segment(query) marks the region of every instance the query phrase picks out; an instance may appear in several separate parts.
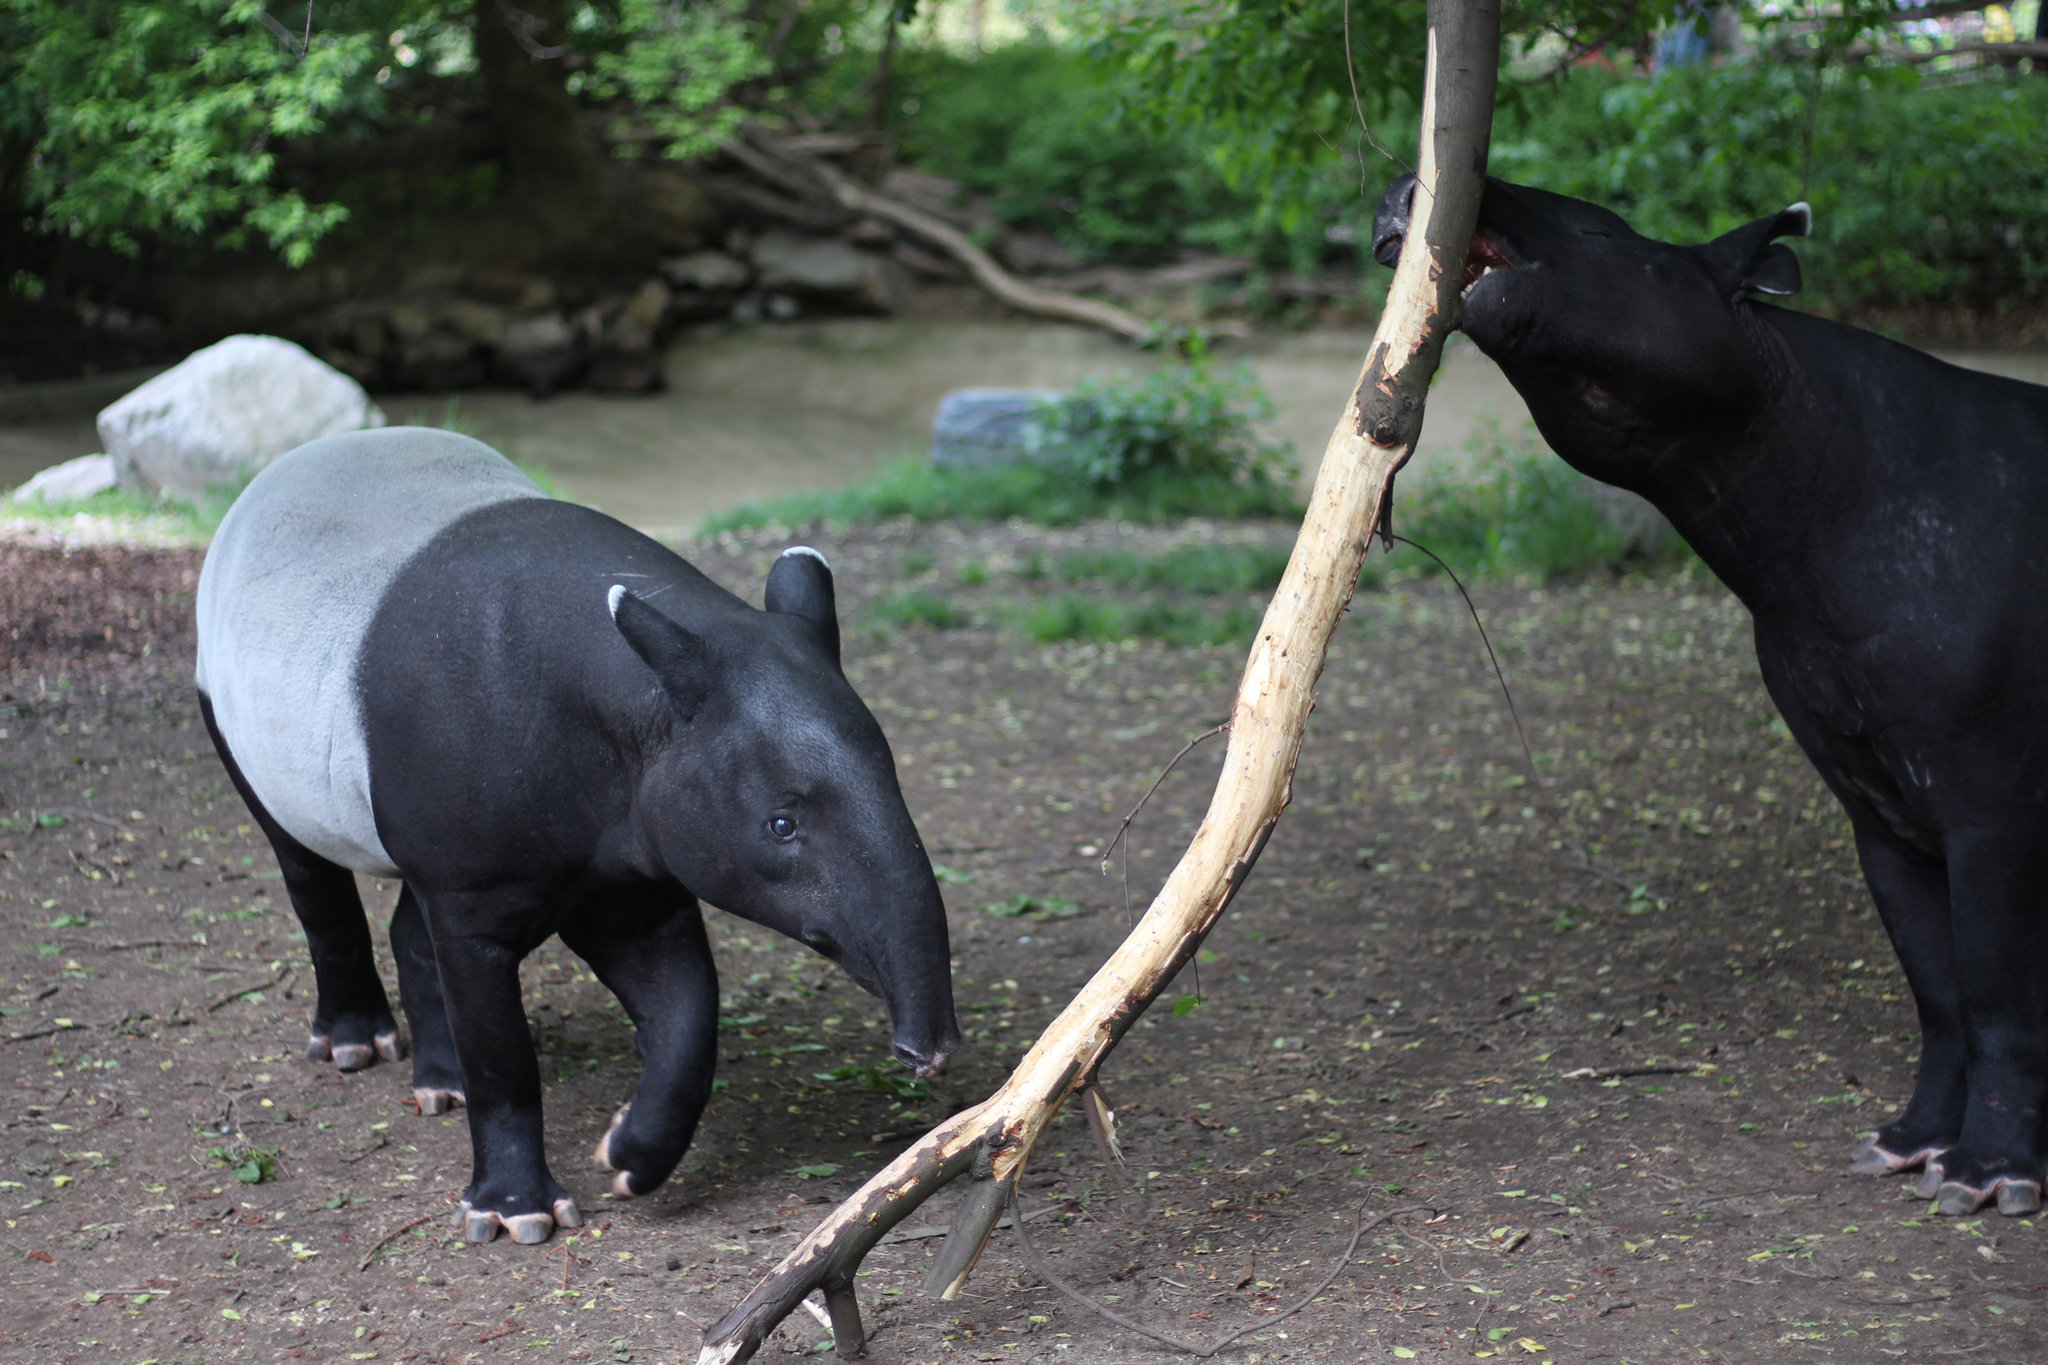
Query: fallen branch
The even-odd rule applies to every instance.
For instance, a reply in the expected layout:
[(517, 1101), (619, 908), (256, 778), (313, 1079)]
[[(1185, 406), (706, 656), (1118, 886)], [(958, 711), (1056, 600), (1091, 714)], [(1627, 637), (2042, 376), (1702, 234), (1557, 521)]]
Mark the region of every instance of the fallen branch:
[(736, 140), (727, 146), (726, 152), (784, 191), (803, 195), (814, 184), (845, 210), (890, 223), (932, 243), (962, 265), (978, 285), (1002, 302), (1022, 312), (1099, 327), (1134, 340), (1145, 338), (1154, 330), (1145, 320), (1115, 305), (1025, 283), (1014, 277), (959, 229), (920, 208), (856, 183), (826, 163), (796, 156), (760, 138)]
[(237, 1000), (253, 992), (269, 989), (276, 986), (293, 974), (294, 968), (287, 966), (269, 979), (241, 987), (203, 1006), (203, 1012), (212, 1013)]
[[(1421, 164), (1408, 234), (1368, 362), (1326, 449), (1295, 548), (1251, 651), (1229, 719), (1229, 739), (1211, 806), (1179, 863), (1128, 938), (1044, 1032), (995, 1095), (943, 1122), (888, 1164), (826, 1218), (705, 1335), (699, 1365), (725, 1365), (752, 1357), (771, 1330), (814, 1290), (823, 1290), (840, 1357), (855, 1357), (864, 1343), (853, 1277), (869, 1249), (933, 1193), (964, 1173), (971, 1177), (946, 1241), (934, 1254), (926, 1290), (956, 1298), (1010, 1199), (1017, 1171), (1068, 1097), (1093, 1084), (1098, 1068), (1155, 997), (1188, 961), (1245, 881), (1284, 809), (1329, 641), (1354, 591), (1393, 480), (1420, 434), (1427, 388), (1456, 312), (1478, 210), (1498, 65), (1498, 5), (1430, 0)], [(952, 229), (827, 172), (847, 206), (950, 240), (993, 270), (985, 254)]]
[(1580, 1079), (1601, 1080), (1654, 1075), (1695, 1075), (1701, 1070), (1701, 1066), (1696, 1064), (1685, 1066), (1662, 1065), (1654, 1066), (1594, 1068), (1587, 1067), (1561, 1073), (1559, 1079)]

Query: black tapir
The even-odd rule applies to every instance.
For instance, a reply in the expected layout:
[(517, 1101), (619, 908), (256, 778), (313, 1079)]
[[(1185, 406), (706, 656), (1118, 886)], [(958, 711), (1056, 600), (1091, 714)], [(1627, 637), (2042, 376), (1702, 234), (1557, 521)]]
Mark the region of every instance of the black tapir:
[[(1777, 237), (1808, 233), (1811, 214), (1802, 203), (1694, 247), (1640, 237), (1610, 210), (1555, 194), (1489, 179), (1467, 268), (1460, 327), (1516, 386), (1550, 447), (1578, 471), (1648, 498), (1751, 612), (1763, 681), (1798, 742), (1848, 812), (1866, 879), (1915, 997), (1923, 1040), (1918, 1082), (1905, 1110), (1851, 1154), (1859, 1174), (1926, 1170), (1919, 1188), (1947, 1214), (1966, 1214), (1993, 1200), (2008, 1215), (2039, 1208), (2048, 1149), (2048, 587), (2048, 388), (1959, 368), (1867, 332), (1756, 300), (1799, 291), (1799, 261)], [(1388, 189), (1374, 225), (1375, 254), (1391, 264), (1407, 226), (1413, 177)]]
[(230, 775), (273, 847), (313, 957), (318, 993), (308, 1057), (352, 1069), (399, 1056), (397, 1029), (376, 970), (353, 871), (403, 879), (391, 933), (422, 1111), (467, 1103), (475, 1164), (460, 1216), (470, 1240), (540, 1241), (579, 1214), (544, 1162), (540, 1079), (517, 980), (519, 962), (551, 933), (582, 957), (626, 1006), (646, 1069), (635, 1100), (617, 1115), (595, 1153), (621, 1195), (645, 1194), (667, 1178), (687, 1148), (712, 1087), (719, 995), (698, 898), (787, 934), (826, 954), (888, 1005), (896, 1057), (928, 1076), (957, 1045), (945, 910), (879, 726), (842, 675), (832, 573), (815, 550), (789, 549), (770, 569), (763, 612), (720, 589), (673, 552), (599, 512), (550, 498), (487, 445), (443, 430), (392, 428), (326, 437), (284, 455), (256, 477), (223, 519), (200, 575), (197, 680), (204, 719)]

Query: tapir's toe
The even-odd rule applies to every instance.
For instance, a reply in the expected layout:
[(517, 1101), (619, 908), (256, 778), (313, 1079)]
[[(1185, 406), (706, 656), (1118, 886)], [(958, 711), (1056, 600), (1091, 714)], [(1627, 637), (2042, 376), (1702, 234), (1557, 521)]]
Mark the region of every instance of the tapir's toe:
[(509, 1215), (474, 1207), (466, 1201), (460, 1205), (456, 1220), (468, 1242), (485, 1243), (494, 1240), (501, 1229), (509, 1234), (514, 1242), (524, 1245), (538, 1244), (547, 1240), (556, 1227), (577, 1228), (582, 1226), (582, 1219), (572, 1199), (565, 1197), (555, 1201), (551, 1211)]
[(393, 1030), (378, 1033), (374, 1039), (375, 1052), (384, 1060), (395, 1063), (401, 1059), (399, 1035)]
[(1925, 1146), (1909, 1151), (1894, 1150), (1885, 1146), (1876, 1132), (1865, 1136), (1850, 1153), (1852, 1174), (1867, 1176), (1884, 1176), (1919, 1169), (1941, 1152), (1940, 1148)]
[(1999, 1187), (1997, 1199), (1998, 1213), (2008, 1216), (2021, 1216), (2033, 1214), (2042, 1208), (2042, 1188), (2040, 1182), (2028, 1180), (2009, 1180)]
[(1992, 1198), (1993, 1191), (1974, 1187), (1957, 1181), (1944, 1181), (1938, 1187), (1935, 1199), (1937, 1212), (1945, 1216), (1964, 1216), (1974, 1213)]
[(413, 1093), (420, 1114), (424, 1116), (438, 1115), (465, 1105), (466, 1097), (463, 1091), (455, 1089), (424, 1087), (415, 1087)]
[(337, 1044), (332, 1047), (332, 1056), (337, 1067), (345, 1073), (364, 1069), (376, 1059), (376, 1051), (372, 1046), (364, 1044)]
[(1944, 1184), (1943, 1170), (1938, 1161), (1930, 1159), (1926, 1164), (1921, 1178), (1913, 1188), (1914, 1197), (1923, 1200), (1934, 1199)]

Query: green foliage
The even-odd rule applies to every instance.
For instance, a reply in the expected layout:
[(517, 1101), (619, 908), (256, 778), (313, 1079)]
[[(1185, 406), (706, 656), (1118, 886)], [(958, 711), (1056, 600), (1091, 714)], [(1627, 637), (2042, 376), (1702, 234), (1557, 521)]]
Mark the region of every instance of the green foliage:
[(1023, 916), (1040, 921), (1072, 919), (1085, 912), (1075, 901), (1055, 895), (1037, 896), (1021, 893), (1007, 901), (987, 903), (983, 907), (985, 913), (1000, 918), (1014, 918)]
[(1291, 553), (1288, 547), (1276, 545), (1199, 545), (1183, 546), (1164, 555), (1146, 558), (1123, 551), (1097, 551), (1062, 556), (1054, 570), (1057, 577), (1066, 582), (1103, 581), (1125, 588), (1169, 589), (1188, 594), (1208, 596), (1229, 593), (1269, 592), (1278, 583)]
[[(1284, 235), (1263, 230), (1260, 193), (1229, 187), (1198, 131), (1187, 127), (1153, 128), (1125, 115), (1135, 89), (1127, 75), (1078, 51), (1040, 41), (1013, 46), (968, 59), (938, 51), (919, 54), (905, 73), (906, 106), (916, 111), (900, 119), (904, 156), (931, 171), (959, 179), (977, 194), (987, 195), (993, 213), (1011, 227), (1051, 233), (1080, 261), (1158, 262), (1187, 245), (1253, 252), (1281, 264), (1293, 259)], [(1311, 235), (1310, 252), (1320, 248), (1320, 231)]]
[(1909, 68), (1814, 69), (1756, 60), (1720, 68), (1685, 68), (1653, 81), (1587, 71), (1502, 116), (1491, 161), (1494, 173), (1613, 206), (1644, 234), (1679, 241), (1702, 241), (1803, 198), (1815, 209), (1815, 236), (1799, 245), (1810, 299), (1842, 310), (1945, 302), (1998, 310), (2048, 299), (2048, 141), (2048, 83), (2016, 76), (1928, 86)]
[(1039, 458), (1098, 487), (1121, 485), (1136, 476), (1159, 473), (1255, 483), (1278, 483), (1294, 473), (1291, 450), (1260, 438), (1256, 424), (1272, 419), (1273, 408), (1246, 363), (1220, 376), (1200, 357), (1136, 378), (1126, 374), (1109, 381), (1083, 380), (1072, 395), (1044, 403), (1027, 437)]
[(316, 136), (337, 122), (373, 116), (383, 103), (373, 74), (388, 54), (386, 35), (436, 7), (427, 0), (361, 0), (344, 8), (352, 24), (317, 27), (302, 55), (260, 21), (261, 8), (249, 0), (0, 0), (0, 139), (28, 154), (23, 193), (42, 230), (133, 251), (139, 235), (204, 236), (230, 249), (259, 238), (296, 265), (309, 257), (316, 242), (347, 216), (342, 205), (317, 203), (272, 181), (278, 143)]
[(813, 1073), (816, 1080), (837, 1083), (852, 1082), (883, 1096), (902, 1101), (921, 1101), (929, 1097), (928, 1081), (890, 1069), (885, 1069), (870, 1065), (846, 1064), (825, 1072)]
[(912, 457), (888, 463), (873, 479), (838, 492), (802, 494), (744, 506), (706, 520), (702, 534), (765, 526), (797, 527), (822, 522), (857, 523), (904, 517), (921, 522), (1026, 520), (1055, 527), (1093, 519), (1112, 519), (1149, 525), (1185, 517), (1299, 517), (1291, 486), (1270, 480), (1246, 481), (1216, 476), (1178, 476), (1163, 470), (1137, 475), (1116, 486), (1104, 488), (1078, 482), (1065, 471), (1030, 462), (992, 469), (942, 468)]
[(1170, 600), (1119, 601), (1095, 595), (1062, 594), (1030, 604), (1020, 615), (1020, 624), (1032, 639), (1044, 643), (1073, 640), (1116, 641), (1146, 637), (1181, 646), (1240, 644), (1250, 641), (1257, 629), (1261, 613), (1245, 605), (1234, 605), (1217, 614), (1198, 606)]
[[(1397, 487), (1394, 519), (1395, 531), (1440, 556), (1464, 579), (1533, 576), (1545, 580), (1601, 568), (1620, 569), (1636, 555), (1628, 534), (1600, 509), (1593, 483), (1541, 448), (1531, 435), (1512, 443), (1494, 437), (1472, 453), (1469, 465), (1456, 473)], [(1392, 555), (1369, 557), (1362, 582), (1372, 584), (1389, 576), (1426, 575), (1440, 571), (1424, 555), (1399, 546)]]
[(228, 1167), (237, 1181), (246, 1185), (254, 1185), (277, 1178), (281, 1169), (279, 1161), (280, 1149), (239, 1142), (230, 1146), (218, 1146), (208, 1149), (206, 1155)]
[(872, 608), (872, 619), (879, 624), (896, 627), (919, 625), (938, 630), (949, 630), (962, 628), (972, 623), (972, 614), (947, 598), (924, 590), (912, 590), (885, 599)]
[[(727, 141), (740, 125), (741, 111), (725, 101), (732, 87), (766, 73), (768, 65), (739, 16), (738, 6), (719, 0), (688, 4), (673, 0), (617, 0), (616, 20), (612, 27), (618, 46), (596, 52), (584, 91), (599, 101), (629, 100), (634, 117), (666, 139), (665, 156), (680, 159), (701, 156)], [(596, 6), (586, 6), (579, 18), (585, 31), (599, 28)]]

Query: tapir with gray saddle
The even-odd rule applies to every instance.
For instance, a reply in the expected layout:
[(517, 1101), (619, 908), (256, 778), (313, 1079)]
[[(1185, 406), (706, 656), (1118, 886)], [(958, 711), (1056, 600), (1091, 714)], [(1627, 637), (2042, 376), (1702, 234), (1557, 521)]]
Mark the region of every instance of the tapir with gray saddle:
[(390, 930), (422, 1112), (467, 1105), (475, 1161), (461, 1216), (469, 1239), (537, 1242), (580, 1216), (544, 1161), (541, 1083), (517, 980), (520, 960), (554, 933), (618, 996), (635, 1026), (645, 1074), (595, 1150), (618, 1195), (647, 1194), (683, 1157), (712, 1089), (719, 995), (699, 898), (810, 944), (887, 1004), (897, 1057), (924, 1076), (940, 1070), (957, 1041), (944, 908), (878, 724), (841, 673), (832, 572), (815, 550), (790, 549), (773, 564), (757, 611), (654, 541), (593, 510), (552, 499), (488, 446), (442, 430), (392, 428), (327, 437), (286, 454), (257, 476), (225, 516), (199, 583), (197, 680), (204, 719), (233, 781), (272, 844), (309, 944), (319, 990), (308, 1057), (352, 1070), (401, 1054), (353, 873), (403, 880)]

